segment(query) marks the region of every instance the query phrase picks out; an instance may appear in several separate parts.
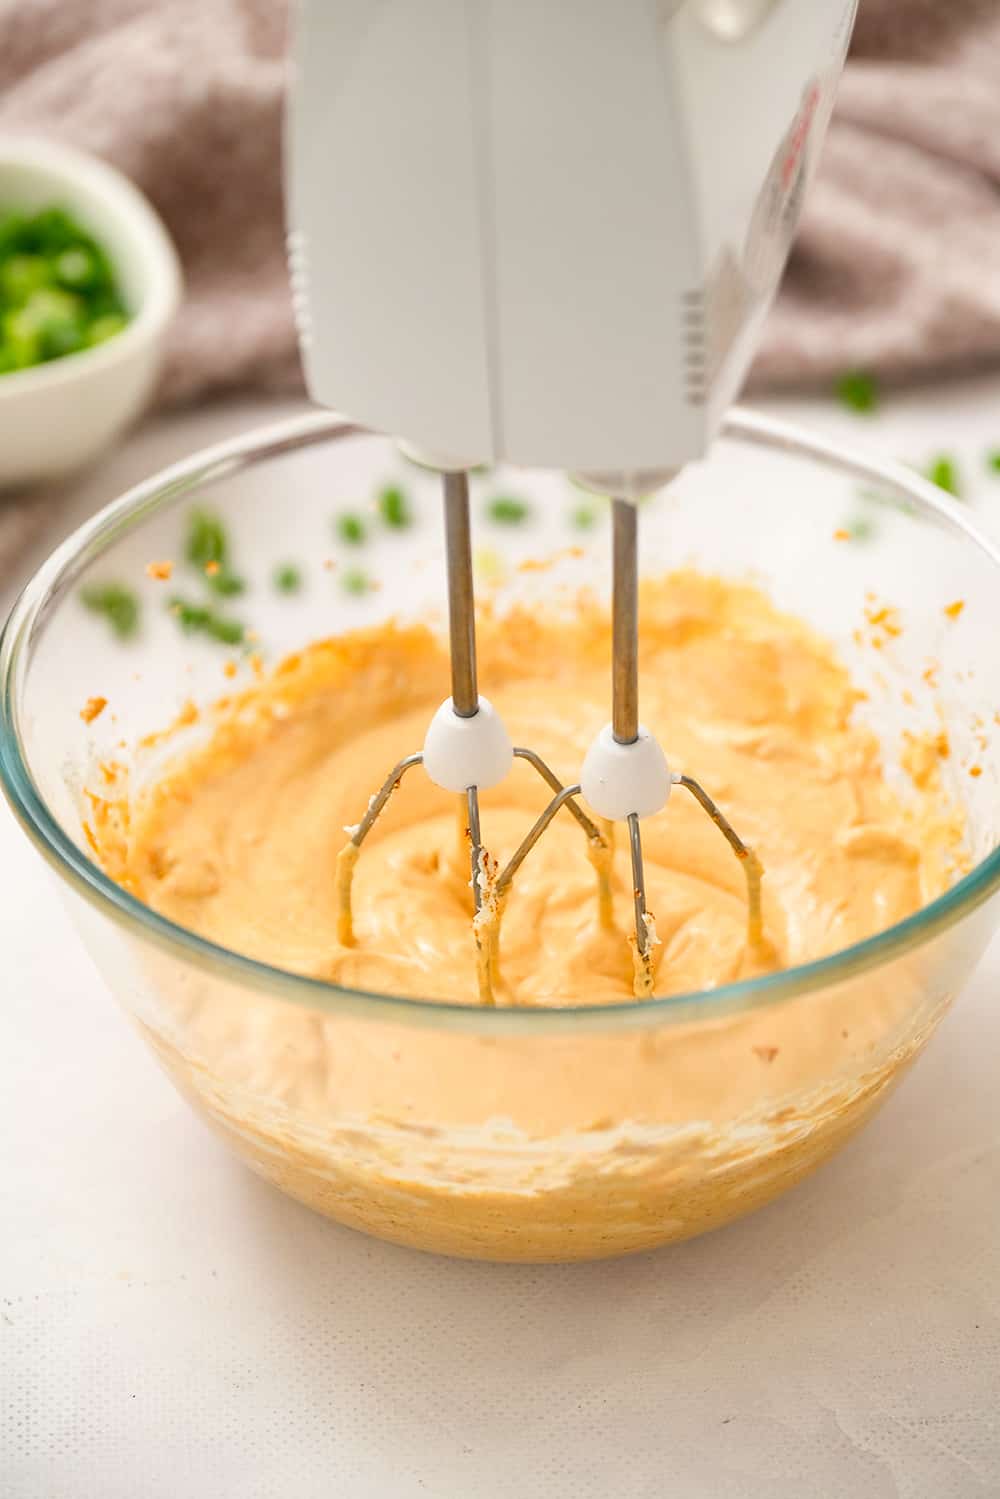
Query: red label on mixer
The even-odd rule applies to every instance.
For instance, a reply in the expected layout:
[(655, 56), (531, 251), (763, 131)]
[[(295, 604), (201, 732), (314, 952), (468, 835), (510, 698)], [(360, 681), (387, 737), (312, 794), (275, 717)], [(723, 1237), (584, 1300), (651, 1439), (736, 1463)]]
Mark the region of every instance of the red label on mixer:
[(806, 85), (799, 108), (781, 141), (764, 181), (746, 239), (742, 262), (750, 287), (757, 297), (767, 297), (773, 289), (781, 272), (799, 219), (810, 162), (809, 146), (814, 133), (824, 92), (819, 80), (814, 78)]

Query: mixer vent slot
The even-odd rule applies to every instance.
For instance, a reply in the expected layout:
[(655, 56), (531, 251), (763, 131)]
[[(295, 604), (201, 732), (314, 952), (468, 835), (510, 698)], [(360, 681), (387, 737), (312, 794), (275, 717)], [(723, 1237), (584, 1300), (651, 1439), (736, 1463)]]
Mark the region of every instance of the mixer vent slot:
[(308, 349), (311, 342), (311, 326), (309, 316), (308, 287), (308, 267), (305, 238), (299, 231), (291, 230), (286, 235), (286, 247), (293, 313), (300, 343), (304, 349)]
[(700, 407), (706, 403), (710, 387), (709, 347), (704, 290), (699, 288), (684, 292), (681, 299), (682, 307), (682, 336), (685, 396), (689, 404)]

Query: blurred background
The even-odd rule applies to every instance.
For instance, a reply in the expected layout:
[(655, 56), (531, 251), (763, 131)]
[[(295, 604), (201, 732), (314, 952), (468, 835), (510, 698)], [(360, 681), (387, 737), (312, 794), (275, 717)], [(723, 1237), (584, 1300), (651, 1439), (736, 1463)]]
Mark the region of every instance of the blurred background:
[[(5, 598), (57, 533), (133, 479), (197, 444), (284, 411), (303, 399), (283, 250), (281, 139), (288, 5), (280, 0), (0, 0), (0, 147), (29, 135), (69, 145), (110, 163), (142, 191), (167, 229), (183, 265), (184, 300), (170, 322), (141, 432), (108, 447), (103, 465), (68, 485), (6, 482), (0, 505), (0, 589)], [(989, 0), (861, 0), (851, 52), (820, 169), (749, 385), (754, 400), (814, 398), (813, 420), (900, 411), (905, 428), (883, 438), (894, 453), (932, 466), (957, 435), (943, 417), (950, 400), (962, 426), (976, 402), (991, 405), (1000, 385), (956, 386), (955, 380), (989, 369), (1000, 359), (1000, 6)], [(922, 439), (922, 452), (902, 453), (908, 411), (918, 430), (929, 410), (939, 425)], [(0, 372), (0, 430), (21, 420), (4, 402)], [(872, 420), (861, 436), (882, 441)]]
[[(458, 1266), (342, 1234), (227, 1164), (128, 1030), (55, 898), (48, 872), (0, 800), (0, 936), (6, 1138), (0, 1264), (0, 1492), (4, 1499), (98, 1499), (211, 1492), (214, 1499), (445, 1493), (433, 1476), (483, 1470), (507, 1494), (645, 1494), (839, 1494), (964, 1499), (1000, 1494), (998, 1258), (1000, 944), (881, 1124), (821, 1179), (740, 1229), (613, 1269)], [(28, 576), (77, 524), (135, 484), (205, 445), (305, 409), (284, 255), (281, 151), (287, 0), (0, 0), (0, 623)], [(920, 470), (963, 502), (1000, 539), (1000, 0), (862, 0), (832, 127), (746, 395), (754, 405)], [(564, 1468), (552, 1453), (520, 1490), (510, 1445), (542, 1441), (548, 1421), (580, 1454)], [(835, 536), (865, 548), (882, 522), (860, 485)], [(603, 1464), (578, 1477), (605, 1433)], [(469, 1351), (492, 1342), (493, 1370)]]

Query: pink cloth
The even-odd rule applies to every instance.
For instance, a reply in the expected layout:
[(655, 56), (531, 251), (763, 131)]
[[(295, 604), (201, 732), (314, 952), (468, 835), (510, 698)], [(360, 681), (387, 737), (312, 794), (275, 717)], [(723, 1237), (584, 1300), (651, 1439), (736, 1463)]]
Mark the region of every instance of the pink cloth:
[[(284, 0), (0, 0), (0, 128), (47, 131), (111, 159), (144, 189), (166, 220), (184, 260), (189, 295), (174, 333), (161, 398), (174, 403), (239, 386), (291, 388), (300, 380), (283, 254), (280, 142), (286, 15)], [(966, 366), (1000, 356), (1000, 2), (992, 0), (861, 0), (857, 32), (821, 169), (753, 375), (757, 384), (825, 383), (844, 368), (865, 367), (894, 378)]]

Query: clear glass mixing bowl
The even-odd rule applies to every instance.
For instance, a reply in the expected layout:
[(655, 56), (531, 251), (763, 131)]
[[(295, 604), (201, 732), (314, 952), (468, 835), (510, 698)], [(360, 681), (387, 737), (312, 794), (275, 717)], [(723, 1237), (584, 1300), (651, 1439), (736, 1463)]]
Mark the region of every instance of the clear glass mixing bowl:
[[(132, 761), (139, 781), (156, 767), (156, 751), (136, 752), (140, 737), (165, 725), (188, 700), (209, 704), (222, 693), (225, 646), (181, 631), (146, 563), (181, 556), (189, 510), (204, 505), (223, 516), (251, 591), (230, 606), (254, 627), (268, 661), (310, 640), (396, 615), (442, 617), (443, 560), (436, 480), (406, 464), (391, 444), (323, 415), (305, 417), (181, 462), (111, 505), (61, 546), (27, 588), (8, 620), (0, 656), (0, 770), (7, 795), (25, 829), (56, 871), (97, 965), (180, 1089), (247, 1162), (282, 1189), (335, 1219), (390, 1239), (437, 1251), (495, 1259), (562, 1260), (641, 1250), (719, 1225), (769, 1200), (823, 1162), (874, 1110), (931, 1033), (985, 947), (995, 921), (1000, 869), (996, 707), (1000, 557), (957, 507), (906, 469), (862, 461), (819, 439), (736, 413), (709, 460), (686, 471), (674, 491), (644, 506), (640, 551), (647, 574), (685, 565), (760, 582), (775, 599), (836, 641), (869, 698), (859, 709), (880, 734), (889, 775), (897, 775), (901, 734), (948, 728), (952, 753), (943, 765), (950, 793), (965, 810), (972, 869), (931, 905), (879, 935), (814, 963), (696, 994), (593, 1008), (489, 1010), (351, 991), (269, 967), (213, 945), (148, 910), (95, 866), (82, 828), (88, 790), (100, 793), (102, 760)], [(588, 501), (559, 475), (493, 473), (473, 480), (479, 571), (496, 585), (500, 602), (583, 582), (607, 588), (608, 526), (575, 532), (567, 517)], [(334, 540), (333, 514), (368, 504), (377, 485), (399, 478), (416, 506), (412, 529), (382, 528), (358, 559), (383, 587), (360, 595), (341, 586), (351, 560)], [(135, 640), (120, 642), (79, 600), (88, 581), (125, 581), (141, 595), (145, 622)], [(484, 496), (506, 491), (532, 500), (533, 520), (508, 528), (482, 520)], [(865, 631), (874, 596), (897, 608), (902, 631), (874, 651)], [(797, 1008), (792, 1056), (769, 1061), (769, 1027)], [(274, 566), (286, 559), (306, 565), (307, 587), (286, 596), (271, 586)], [(846, 1031), (841, 1019), (860, 1005), (881, 1016), (879, 1026)], [(89, 725), (79, 711), (90, 695), (106, 696), (110, 706)], [(517, 561), (557, 553), (551, 572), (516, 571)], [(864, 523), (843, 539), (860, 504)]]

